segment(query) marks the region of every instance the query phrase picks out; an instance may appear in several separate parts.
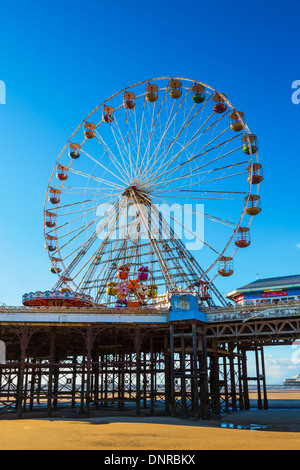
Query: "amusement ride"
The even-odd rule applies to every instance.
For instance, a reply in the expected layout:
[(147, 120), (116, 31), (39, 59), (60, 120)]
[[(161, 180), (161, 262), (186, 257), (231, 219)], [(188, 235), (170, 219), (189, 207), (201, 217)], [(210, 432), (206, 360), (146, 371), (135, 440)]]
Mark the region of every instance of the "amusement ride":
[(196, 296), (201, 304), (215, 305), (215, 300), (223, 306), (227, 303), (214, 284), (217, 276), (229, 277), (234, 273), (233, 259), (239, 248), (250, 246), (250, 227), (252, 220), (261, 210), (259, 185), (263, 179), (262, 166), (258, 160), (258, 140), (246, 125), (244, 112), (236, 110), (225, 94), (200, 81), (177, 77), (164, 77), (139, 82), (112, 95), (96, 107), (77, 127), (65, 145), (54, 167), (47, 189), (44, 210), (44, 237), (51, 264), (50, 271), (59, 277), (52, 291), (24, 294), (23, 305), (60, 305), (121, 307), (154, 307), (166, 304), (173, 294), (190, 293)]

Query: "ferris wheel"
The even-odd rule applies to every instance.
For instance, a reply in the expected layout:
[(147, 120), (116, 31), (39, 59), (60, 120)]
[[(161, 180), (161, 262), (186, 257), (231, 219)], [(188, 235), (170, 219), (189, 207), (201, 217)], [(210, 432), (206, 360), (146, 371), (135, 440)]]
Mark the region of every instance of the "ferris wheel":
[(263, 180), (262, 167), (258, 160), (258, 144), (256, 135), (251, 134), (245, 122), (245, 114), (235, 109), (225, 94), (199, 81), (180, 77), (164, 77), (139, 82), (116, 93), (97, 106), (78, 126), (62, 150), (51, 175), (45, 200), (44, 215), (44, 236), (51, 263), (50, 270), (60, 277), (53, 289), (70, 290), (92, 296), (96, 304), (111, 306), (139, 306), (161, 302), (163, 296), (191, 292), (203, 302), (213, 303), (213, 294), (224, 304), (224, 300), (212, 282), (218, 275), (226, 277), (234, 274), (233, 259), (237, 251), (250, 245), (250, 225), (253, 217), (260, 212), (259, 183)]

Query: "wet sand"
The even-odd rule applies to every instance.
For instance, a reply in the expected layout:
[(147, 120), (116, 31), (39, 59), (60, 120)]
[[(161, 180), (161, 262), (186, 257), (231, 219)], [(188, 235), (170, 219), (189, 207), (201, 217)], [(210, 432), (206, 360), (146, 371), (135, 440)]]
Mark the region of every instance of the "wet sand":
[[(300, 391), (281, 391), (268, 393), (270, 409), (258, 411), (253, 408), (248, 411), (242, 411), (223, 416), (220, 420), (200, 421), (160, 417), (101, 417), (76, 420), (59, 418), (43, 419), (32, 419), (28, 417), (20, 420), (10, 419), (0, 421), (1, 436), (0, 443), (0, 450), (13, 449), (53, 449), (72, 450), (95, 449), (111, 451), (116, 450), (203, 450), (222, 449), (245, 450), (300, 450)], [(257, 424), (268, 426), (263, 430), (234, 429), (220, 428), (225, 422), (237, 426), (246, 426)], [(251, 394), (251, 406), (255, 406), (255, 394)]]

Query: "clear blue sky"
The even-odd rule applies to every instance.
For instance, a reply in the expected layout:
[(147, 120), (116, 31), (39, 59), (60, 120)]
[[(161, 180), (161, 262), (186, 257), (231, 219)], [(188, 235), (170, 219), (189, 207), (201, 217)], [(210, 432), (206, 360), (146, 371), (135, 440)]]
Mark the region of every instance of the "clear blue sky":
[(299, 53), (300, 49), (299, 21), (300, 17), (300, 0), (227, 1), (201, 2), (164, 1), (140, 2), (53, 1), (45, 3), (19, 0), (1, 5), (0, 43), (1, 47), (0, 79), (6, 83), (6, 105), (0, 105), (1, 167), (1, 270), (0, 301), (10, 305), (20, 305), (23, 292), (50, 289), (55, 278), (49, 271), (48, 255), (44, 249), (42, 218), (44, 199), (49, 178), (60, 151), (79, 122), (106, 97), (129, 85), (148, 78), (173, 75), (198, 79), (225, 93), (236, 107), (244, 111), (251, 131), (258, 136), (260, 145), (259, 158), (263, 165), (265, 178), (261, 188), (263, 211), (252, 223), (252, 245), (246, 250), (240, 250), (235, 262), (236, 272), (231, 278), (217, 283), (220, 290), (225, 293), (255, 279), (258, 272), (259, 278), (300, 273), (300, 254), (299, 173), (300, 106), (292, 103), (292, 82), (300, 79)]

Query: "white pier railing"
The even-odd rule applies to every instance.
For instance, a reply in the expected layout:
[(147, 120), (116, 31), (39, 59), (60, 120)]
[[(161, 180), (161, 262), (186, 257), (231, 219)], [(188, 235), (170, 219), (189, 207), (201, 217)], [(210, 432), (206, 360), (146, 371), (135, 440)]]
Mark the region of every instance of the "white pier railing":
[(300, 316), (300, 302), (294, 302), (279, 302), (276, 304), (262, 304), (254, 306), (233, 307), (224, 308), (220, 307), (214, 308), (205, 308), (204, 310), (207, 315), (208, 323), (234, 321), (247, 321), (254, 318), (268, 318), (289, 317)]

